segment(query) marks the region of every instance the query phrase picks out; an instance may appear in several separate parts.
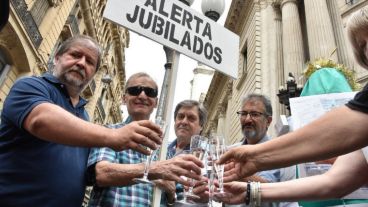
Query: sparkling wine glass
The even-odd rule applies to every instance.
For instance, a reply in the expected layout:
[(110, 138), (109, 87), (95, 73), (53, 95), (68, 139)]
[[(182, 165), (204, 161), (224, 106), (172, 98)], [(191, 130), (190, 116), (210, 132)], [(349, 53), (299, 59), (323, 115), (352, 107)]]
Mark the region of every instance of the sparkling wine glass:
[[(196, 157), (200, 160), (203, 160), (204, 156), (206, 153), (207, 148), (208, 140), (206, 137), (199, 135), (194, 135), (191, 137), (190, 152), (190, 153)], [(187, 198), (201, 198), (197, 195), (193, 194), (193, 186), (190, 186), (188, 190), (189, 191), (185, 193)], [(191, 182), (193, 182), (193, 179), (191, 179)]]
[[(144, 169), (144, 173), (142, 178), (137, 178), (133, 179), (134, 182), (139, 183), (151, 184), (154, 185), (154, 183), (148, 179), (149, 168), (152, 162), (153, 158), (157, 152), (159, 150), (157, 149), (153, 151), (148, 148), (151, 153), (147, 156)], [(156, 117), (155, 122), (155, 124), (159, 125), (159, 126), (163, 132), (163, 137), (164, 137), (166, 129), (166, 124), (164, 120), (163, 121), (161, 117)]]
[(219, 184), (219, 192), (215, 193), (218, 194), (222, 194), (224, 193), (223, 186), (224, 165), (225, 164), (216, 164), (216, 161), (220, 159), (220, 158), (226, 151), (226, 146), (224, 137), (221, 135), (213, 135), (210, 142), (211, 147), (210, 148), (210, 154), (212, 161), (213, 159), (213, 164), (217, 177)]

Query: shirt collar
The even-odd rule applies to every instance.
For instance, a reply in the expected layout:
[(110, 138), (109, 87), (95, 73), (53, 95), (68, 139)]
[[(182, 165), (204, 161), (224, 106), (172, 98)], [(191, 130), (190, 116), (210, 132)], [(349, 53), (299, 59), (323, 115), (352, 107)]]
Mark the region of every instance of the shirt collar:
[[(52, 74), (48, 72), (46, 73), (45, 73), (41, 76), (42, 78), (56, 86), (60, 90), (68, 97), (69, 97), (69, 95), (66, 89), (63, 84), (59, 81), (59, 79), (52, 75)], [(84, 106), (89, 102), (80, 96), (79, 97), (79, 101), (77, 105), (77, 107), (82, 106)]]

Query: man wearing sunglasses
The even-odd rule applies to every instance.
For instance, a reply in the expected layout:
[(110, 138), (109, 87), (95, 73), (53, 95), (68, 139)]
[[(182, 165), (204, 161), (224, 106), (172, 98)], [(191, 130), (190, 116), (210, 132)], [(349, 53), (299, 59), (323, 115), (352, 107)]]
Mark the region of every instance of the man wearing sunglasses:
[[(272, 121), (272, 106), (270, 100), (263, 95), (254, 93), (253, 94), (249, 94), (243, 97), (241, 111), (240, 109), (237, 113), (239, 117), (241, 126), (242, 133), (244, 137), (242, 142), (235, 144), (229, 147), (230, 148), (241, 145), (245, 145), (250, 144), (252, 145), (265, 142), (270, 140), (272, 138), (266, 133)], [(260, 172), (248, 177), (242, 179), (242, 181), (257, 182), (265, 183), (266, 182), (279, 182), (282, 180), (289, 180), (295, 178), (295, 168), (286, 168), (284, 169), (278, 169)], [(261, 207), (271, 207), (282, 206), (285, 204), (262, 202)], [(287, 205), (291, 205), (289, 202)]]
[[(144, 154), (131, 150), (125, 150), (120, 152), (116, 152), (108, 148), (97, 148), (92, 150), (89, 157), (88, 168), (91, 174), (95, 173), (96, 183), (93, 189), (88, 206), (141, 207), (151, 206), (153, 191), (152, 185), (148, 184), (134, 184), (133, 178), (142, 178), (144, 170), (144, 163), (147, 158)], [(157, 99), (158, 91), (156, 82), (146, 73), (135, 73), (127, 80), (125, 93), (123, 96), (123, 101), (126, 105), (129, 116), (124, 123), (109, 125), (110, 128), (119, 128), (133, 121), (148, 120), (153, 110), (157, 105)], [(174, 192), (174, 182), (170, 181), (176, 181), (186, 185), (190, 185), (190, 183), (180, 178), (181, 175), (188, 174), (193, 178), (198, 180), (202, 163), (192, 155), (178, 156), (173, 159), (152, 163), (149, 172), (148, 179), (167, 179), (165, 180), (155, 180), (156, 184), (165, 191), (172, 191), (171, 196)], [(190, 165), (190, 169), (184, 169)]]

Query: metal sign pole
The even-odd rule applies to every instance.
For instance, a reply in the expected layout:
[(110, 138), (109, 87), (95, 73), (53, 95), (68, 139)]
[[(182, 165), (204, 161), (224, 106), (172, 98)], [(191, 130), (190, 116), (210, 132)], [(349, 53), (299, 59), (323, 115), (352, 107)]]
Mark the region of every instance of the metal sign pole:
[[(170, 129), (171, 126), (170, 119), (172, 116), (173, 105), (177, 76), (178, 66), (180, 55), (179, 53), (169, 48), (164, 46), (165, 54), (166, 52), (167, 62), (165, 65), (165, 74), (162, 86), (156, 117), (161, 116), (167, 122), (167, 127), (160, 152), (159, 160), (165, 160), (166, 158), (167, 149)], [(162, 191), (156, 186), (153, 193), (153, 207), (160, 207), (161, 193)]]

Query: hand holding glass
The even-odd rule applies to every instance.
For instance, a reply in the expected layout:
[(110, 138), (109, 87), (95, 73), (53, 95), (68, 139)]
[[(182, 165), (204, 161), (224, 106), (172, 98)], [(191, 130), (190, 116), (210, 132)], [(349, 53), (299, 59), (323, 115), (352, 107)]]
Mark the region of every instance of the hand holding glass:
[[(137, 183), (153, 184), (151, 185), (155, 184), (149, 180), (148, 177), (149, 168), (154, 157), (158, 150), (159, 149), (153, 150), (155, 151), (150, 150), (151, 152), (151, 154), (147, 156), (146, 163), (145, 161), (144, 173), (142, 178), (136, 178), (132, 180), (136, 182)], [(155, 124), (159, 125), (163, 133), (163, 138), (165, 135), (166, 128), (166, 124), (165, 122), (161, 117), (157, 117), (155, 120)]]
[[(190, 152), (190, 153), (196, 157), (200, 160), (203, 160), (204, 156), (206, 152), (207, 146), (207, 138), (203, 136), (198, 135), (194, 135), (191, 137)], [(193, 193), (193, 188), (194, 187), (190, 186), (187, 192), (184, 192), (184, 201), (180, 202), (186, 204), (188, 203), (188, 198), (194, 199), (198, 199), (200, 197), (194, 194)], [(191, 179), (191, 182), (193, 182), (193, 179)]]

